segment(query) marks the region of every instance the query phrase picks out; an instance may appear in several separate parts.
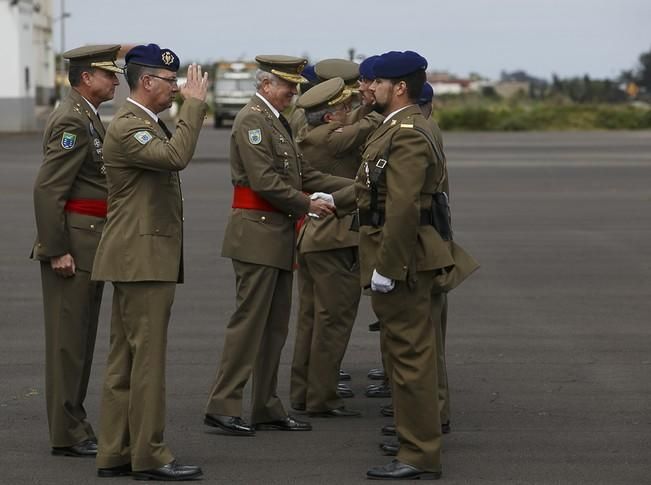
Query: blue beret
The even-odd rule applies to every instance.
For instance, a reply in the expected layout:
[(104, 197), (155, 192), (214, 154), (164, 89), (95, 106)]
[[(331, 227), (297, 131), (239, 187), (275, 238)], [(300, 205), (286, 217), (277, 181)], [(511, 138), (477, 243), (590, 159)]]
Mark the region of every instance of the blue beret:
[(425, 104), (431, 102), (434, 94), (433, 89), (430, 83), (426, 82), (423, 86), (418, 102), (419, 105)]
[(428, 65), (426, 59), (415, 52), (411, 51), (390, 51), (381, 55), (374, 64), (373, 69), (376, 78), (386, 78), (390, 79), (405, 76), (417, 71), (426, 69)]
[(359, 66), (360, 78), (362, 79), (371, 81), (375, 79), (375, 75), (373, 69), (375, 63), (380, 56), (375, 55), (366, 58), (361, 62)]
[(317, 84), (319, 81), (319, 79), (315, 71), (315, 66), (311, 64), (307, 64), (303, 69), (301, 73), (302, 76), (306, 78), (309, 82), (313, 84)]
[(133, 48), (126, 54), (125, 58), (126, 64), (137, 64), (155, 68), (164, 69), (175, 72), (179, 70), (180, 64), (178, 56), (169, 49), (161, 49), (157, 44), (139, 45)]

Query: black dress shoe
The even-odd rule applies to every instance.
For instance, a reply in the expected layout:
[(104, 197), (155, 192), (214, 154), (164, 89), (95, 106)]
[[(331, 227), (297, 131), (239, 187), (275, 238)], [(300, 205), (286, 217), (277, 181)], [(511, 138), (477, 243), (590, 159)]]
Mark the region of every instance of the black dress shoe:
[(400, 445), (398, 441), (385, 441), (381, 443), (380, 444), (380, 448), (384, 455), (391, 456), (396, 456), (399, 450)]
[(351, 388), (347, 385), (340, 382), (337, 386), (337, 394), (340, 398), (344, 399), (345, 398), (350, 398), (354, 397), (354, 393)]
[(451, 431), (451, 424), (449, 420), (441, 424), (441, 430), (442, 434), (449, 434)]
[(88, 439), (78, 444), (66, 447), (53, 447), (51, 451), (52, 455), (59, 456), (82, 457), (95, 457), (97, 454), (97, 444), (95, 440)]
[(367, 375), (369, 379), (374, 380), (384, 380), (385, 378), (385, 372), (383, 368), (374, 368), (369, 370)]
[(130, 475), (132, 471), (131, 464), (127, 463), (128, 464), (119, 465), (114, 467), (106, 468), (101, 468), (97, 469), (97, 477), (108, 478), (117, 477)]
[(381, 415), (388, 417), (392, 417), (394, 416), (392, 404), (391, 404), (380, 407), (380, 411)]
[(396, 434), (396, 430), (395, 425), (391, 424), (390, 425), (386, 425), (381, 428), (381, 434), (387, 436), (395, 436)]
[(189, 465), (181, 465), (174, 461), (159, 468), (143, 471), (132, 472), (133, 478), (137, 480), (149, 480), (172, 481), (185, 481), (198, 479), (202, 477), (202, 472), (201, 467)]
[(310, 423), (298, 420), (289, 415), (284, 418), (279, 420), (255, 424), (255, 429), (260, 430), (271, 430), (294, 431), (308, 431), (313, 429)]
[(377, 321), (372, 323), (368, 325), (369, 331), (374, 332), (380, 331), (380, 323), (381, 322)]
[(351, 380), (351, 376), (349, 373), (342, 369), (340, 369), (339, 372), (339, 380), (342, 381), (347, 381)]
[(376, 385), (371, 385), (367, 386), (367, 389), (365, 393), (366, 396), (372, 398), (384, 398), (391, 397), (391, 386), (385, 383)]
[(356, 417), (361, 416), (361, 412), (354, 410), (348, 409), (344, 407), (333, 409), (327, 411), (317, 412), (308, 412), (309, 416), (314, 417)]
[(409, 480), (417, 479), (426, 480), (436, 480), (441, 478), (441, 472), (434, 472), (421, 470), (413, 466), (401, 462), (397, 460), (393, 460), (392, 462), (384, 466), (370, 468), (367, 472), (367, 479), (386, 480), (398, 480), (402, 479)]
[(206, 414), (204, 418), (204, 424), (221, 429), (226, 434), (241, 436), (255, 436), (255, 429), (239, 417), (225, 416), (213, 414)]

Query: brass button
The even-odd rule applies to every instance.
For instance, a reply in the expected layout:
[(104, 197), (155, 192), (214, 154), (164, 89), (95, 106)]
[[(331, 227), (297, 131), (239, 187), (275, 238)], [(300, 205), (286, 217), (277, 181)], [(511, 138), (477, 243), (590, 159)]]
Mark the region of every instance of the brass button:
[(157, 227), (155, 230), (156, 233), (159, 233), (160, 231)]
[(265, 220), (266, 222), (266, 218), (265, 216), (261, 216), (260, 220), (264, 222)]
[(95, 229), (95, 225), (93, 224), (91, 224), (90, 227), (91, 229)]

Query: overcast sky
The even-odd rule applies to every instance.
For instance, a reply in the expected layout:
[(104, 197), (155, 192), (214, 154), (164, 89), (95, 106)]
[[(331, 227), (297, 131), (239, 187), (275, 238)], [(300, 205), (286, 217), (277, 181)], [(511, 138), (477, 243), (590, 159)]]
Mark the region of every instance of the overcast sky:
[[(501, 70), (512, 71), (522, 69), (537, 77), (550, 78), (554, 72), (563, 77), (587, 74), (594, 78), (615, 77), (623, 70), (635, 67), (640, 53), (651, 50), (651, 0), (361, 0), (327, 0), (323, 1), (289, 0), (113, 0), (102, 2), (87, 0), (65, 0), (65, 9), (72, 14), (66, 21), (66, 49), (89, 43), (156, 43), (174, 50), (184, 62), (192, 60), (204, 62), (222, 59), (249, 59), (258, 54), (306, 55), (311, 62), (330, 57), (347, 57), (349, 48), (355, 48), (357, 54), (370, 55), (390, 50), (416, 50), (429, 60), (429, 70), (444, 70), (462, 76), (475, 72), (496, 79)], [(55, 46), (60, 47), (60, 22), (55, 24)], [(55, 16), (60, 15), (61, 0), (54, 0)]]

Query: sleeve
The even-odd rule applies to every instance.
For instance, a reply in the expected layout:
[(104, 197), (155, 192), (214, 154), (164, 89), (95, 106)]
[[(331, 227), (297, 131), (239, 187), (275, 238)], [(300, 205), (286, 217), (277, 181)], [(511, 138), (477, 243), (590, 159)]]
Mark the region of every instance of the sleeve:
[[(307, 213), (309, 206), (309, 199), (305, 194), (288, 184), (277, 172), (275, 165), (280, 162), (274, 155), (274, 141), (267, 120), (260, 114), (252, 112), (243, 117), (239, 126), (233, 133), (235, 143), (250, 185), (251, 189), (281, 211), (289, 214), (300, 215)], [(250, 139), (249, 132), (254, 132), (259, 129), (261, 138), (260, 143), (253, 143)]]
[(207, 107), (205, 103), (196, 99), (187, 99), (181, 107), (175, 132), (169, 140), (165, 140), (151, 134), (151, 130), (146, 127), (139, 118), (122, 118), (116, 122), (120, 124), (114, 129), (120, 138), (124, 152), (130, 155), (129, 164), (146, 170), (165, 171), (178, 171), (184, 169), (189, 163), (194, 153), (203, 122)]
[(338, 125), (328, 134), (327, 143), (333, 153), (337, 155), (347, 152), (363, 144), (371, 133), (378, 127), (382, 120), (381, 115), (375, 116), (372, 112), (360, 120), (348, 125)]
[(64, 208), (77, 174), (88, 155), (90, 141), (87, 128), (81, 118), (74, 116), (67, 116), (54, 124), (51, 130), (44, 135), (44, 157), (35, 182), (33, 192), (35, 216), (40, 247), (38, 252), (46, 257), (55, 257), (70, 253), (70, 244), (69, 237), (66, 227), (66, 220)]
[(326, 174), (317, 170), (307, 161), (303, 161), (302, 175), (303, 187), (304, 191), (312, 193), (317, 191), (331, 193), (353, 184), (354, 180), (342, 177)]
[(393, 139), (392, 146), (386, 170), (386, 182), (385, 223), (382, 229), (382, 239), (378, 252), (376, 269), (381, 275), (397, 280), (405, 280), (410, 261), (416, 249), (420, 219), (420, 195), (426, 176), (426, 172), (433, 153), (430, 143), (417, 131), (410, 129), (399, 129)]

